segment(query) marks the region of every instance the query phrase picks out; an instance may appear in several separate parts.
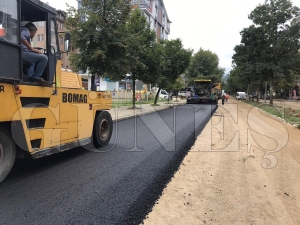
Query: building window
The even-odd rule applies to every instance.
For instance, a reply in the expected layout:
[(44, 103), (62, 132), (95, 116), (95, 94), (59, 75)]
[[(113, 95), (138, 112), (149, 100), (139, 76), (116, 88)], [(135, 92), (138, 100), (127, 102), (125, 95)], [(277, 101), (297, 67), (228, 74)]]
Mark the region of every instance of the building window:
[(41, 41), (39, 42), (44, 41), (44, 35), (43, 34), (39, 34), (38, 37), (38, 41)]
[(37, 23), (38, 28), (39, 27), (43, 27), (44, 25), (44, 21), (40, 21), (38, 22)]
[(68, 65), (66, 67), (68, 70)]
[(58, 29), (63, 30), (63, 23), (57, 23), (58, 27)]
[(62, 44), (63, 42), (63, 37), (60, 37), (59, 40), (59, 44)]
[(155, 21), (154, 26), (156, 29), (157, 25), (157, 21)]

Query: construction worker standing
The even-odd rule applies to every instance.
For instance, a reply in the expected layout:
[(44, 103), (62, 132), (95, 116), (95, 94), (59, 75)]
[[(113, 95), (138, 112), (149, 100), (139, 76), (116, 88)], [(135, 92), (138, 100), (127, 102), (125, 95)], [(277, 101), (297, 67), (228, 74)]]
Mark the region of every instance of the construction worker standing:
[(224, 93), (221, 98), (222, 100), (222, 105), (224, 105), (225, 99), (226, 98)]

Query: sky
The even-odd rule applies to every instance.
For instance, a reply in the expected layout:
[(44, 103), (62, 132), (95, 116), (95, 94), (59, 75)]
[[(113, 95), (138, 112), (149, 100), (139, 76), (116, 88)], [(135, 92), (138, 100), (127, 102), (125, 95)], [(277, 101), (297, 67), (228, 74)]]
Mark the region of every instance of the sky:
[[(252, 23), (248, 18), (248, 16), (253, 9), (260, 4), (264, 4), (265, 0), (189, 0), (163, 0), (168, 16), (171, 21), (169, 40), (180, 38), (185, 48), (193, 49), (195, 54), (200, 48), (208, 50), (218, 55), (219, 59), (219, 66), (225, 69), (227, 74), (231, 71), (232, 58), (235, 46), (240, 44), (241, 38), (240, 32), (245, 28), (249, 27)], [(77, 7), (77, 0), (43, 0), (56, 9), (66, 10), (66, 1), (70, 5)], [(292, 0), (293, 5), (300, 7), (300, 0)]]

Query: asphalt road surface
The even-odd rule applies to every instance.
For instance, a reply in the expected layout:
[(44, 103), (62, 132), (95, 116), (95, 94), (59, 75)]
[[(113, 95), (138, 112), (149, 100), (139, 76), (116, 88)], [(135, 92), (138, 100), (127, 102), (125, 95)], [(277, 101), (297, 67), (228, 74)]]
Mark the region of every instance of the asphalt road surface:
[(97, 151), (78, 148), (72, 150), (36, 160), (18, 160), (12, 171), (4, 182), (0, 184), (0, 224), (52, 224), (137, 224), (142, 222), (145, 217), (150, 211), (166, 185), (178, 169), (181, 162), (194, 142), (196, 138), (210, 118), (212, 113), (216, 110), (216, 106), (206, 105), (185, 105), (114, 123), (113, 137), (109, 145)]

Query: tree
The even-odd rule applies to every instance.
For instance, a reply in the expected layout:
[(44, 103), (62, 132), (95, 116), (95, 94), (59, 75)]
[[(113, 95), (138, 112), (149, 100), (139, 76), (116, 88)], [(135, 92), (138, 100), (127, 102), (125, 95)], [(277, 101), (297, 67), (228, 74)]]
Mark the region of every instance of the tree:
[(126, 21), (127, 21), (131, 11), (130, 0), (111, 0), (108, 2), (105, 0), (82, 0), (82, 8), (77, 10), (73, 7), (69, 7), (68, 12), (68, 16), (66, 20), (66, 24), (72, 36), (72, 48), (79, 49), (78, 53), (72, 55), (71, 59), (74, 66), (75, 70), (89, 71), (92, 76), (110, 76), (111, 78), (115, 78), (128, 72), (126, 57), (127, 52), (126, 49), (128, 38), (126, 27)]
[(150, 25), (146, 20), (139, 9), (135, 9), (131, 14), (126, 26), (129, 36), (128, 44), (126, 48), (127, 55), (126, 55), (128, 67), (128, 72), (132, 74), (133, 88), (133, 108), (135, 108), (135, 80), (137, 79), (141, 80), (145, 83), (154, 83), (155, 78), (160, 72), (162, 66), (164, 62), (162, 51), (162, 47), (156, 43), (156, 36), (155, 32), (151, 30)]
[[(177, 91), (184, 88), (184, 83), (181, 77), (178, 77), (172, 87), (173, 89)], [(177, 93), (176, 95), (176, 101), (177, 99)]]
[(194, 79), (206, 78), (204, 79), (212, 79), (213, 82), (221, 82), (221, 78), (225, 71), (225, 69), (219, 67), (219, 59), (217, 55), (213, 53), (209, 50), (203, 50), (201, 47), (200, 50), (194, 55), (193, 55), (189, 66), (187, 70), (187, 76), (193, 79), (189, 79), (192, 83)]
[(157, 92), (155, 97), (154, 104), (157, 104), (157, 101), (160, 90), (163, 88), (173, 85), (178, 77), (185, 71), (189, 64), (190, 60), (193, 50), (189, 49), (184, 49), (182, 42), (179, 38), (174, 40), (160, 40), (160, 44), (162, 48), (164, 60), (161, 66), (159, 73), (157, 73), (155, 77), (156, 81), (155, 83), (157, 84), (159, 88)]
[(249, 15), (249, 19), (253, 21), (254, 25), (244, 29), (241, 33), (242, 37), (241, 44), (235, 47), (235, 54), (233, 57), (233, 61), (236, 66), (240, 68), (242, 79), (249, 84), (252, 83), (260, 84), (266, 81), (270, 84), (270, 104), (273, 104), (273, 85), (284, 80), (291, 82), (294, 78), (294, 74), (300, 73), (300, 67), (298, 63), (297, 56), (300, 45), (299, 41), (300, 37), (300, 25), (299, 20), (300, 12), (299, 8), (292, 5), (291, 1), (287, 0), (266, 0), (265, 4), (257, 6)]
[(288, 91), (284, 91), (282, 94), (282, 97), (287, 97), (290, 92), (291, 94), (291, 89), (292, 91), (293, 87), (297, 86), (300, 80), (300, 76), (299, 69), (294, 67), (296, 66), (297, 68), (299, 64), (300, 66), (300, 54), (299, 51), (296, 58), (295, 56), (294, 63), (292, 63), (289, 72), (290, 74), (285, 79), (281, 79), (275, 82), (274, 83), (274, 89), (278, 90), (288, 90), (289, 93), (286, 92)]
[(225, 89), (227, 93), (235, 93), (239, 91), (246, 90), (247, 88), (247, 83), (243, 80), (241, 75), (242, 71), (241, 71), (240, 67), (232, 67), (234, 68), (230, 71), (229, 75), (226, 80), (225, 85)]

